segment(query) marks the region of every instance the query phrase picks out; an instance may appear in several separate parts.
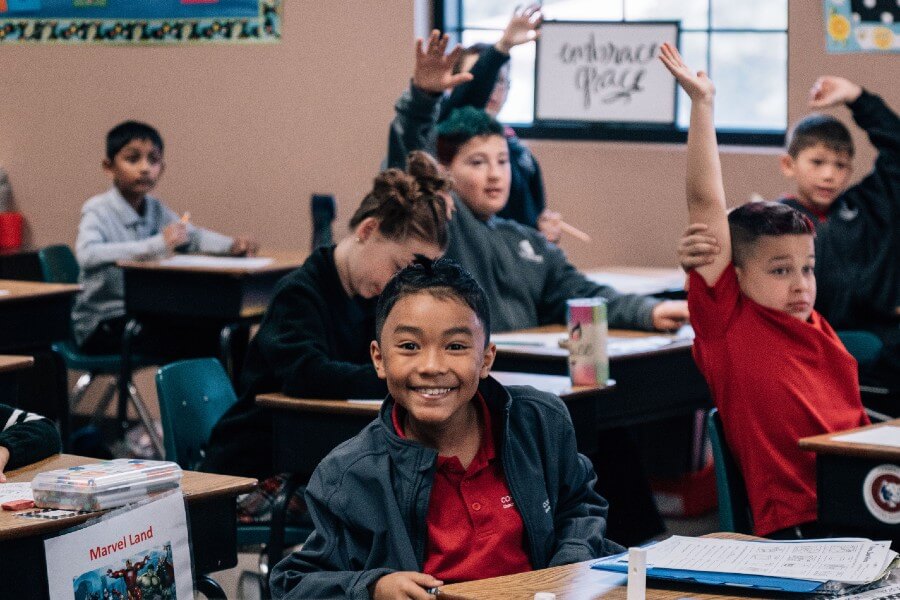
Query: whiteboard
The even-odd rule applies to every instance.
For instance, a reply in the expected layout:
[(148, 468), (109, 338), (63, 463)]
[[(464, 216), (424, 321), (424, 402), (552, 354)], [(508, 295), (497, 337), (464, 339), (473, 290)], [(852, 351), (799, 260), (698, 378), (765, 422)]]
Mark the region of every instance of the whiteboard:
[(657, 57), (663, 41), (677, 46), (679, 22), (644, 22), (640, 23), (600, 22), (557, 22), (543, 22), (536, 52), (535, 71), (535, 121), (625, 122), (661, 124), (674, 124), (676, 112), (676, 83)]

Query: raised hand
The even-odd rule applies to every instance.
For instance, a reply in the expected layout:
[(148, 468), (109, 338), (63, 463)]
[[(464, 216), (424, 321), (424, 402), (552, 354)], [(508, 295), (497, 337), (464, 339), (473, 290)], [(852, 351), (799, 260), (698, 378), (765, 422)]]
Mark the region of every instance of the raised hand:
[(686, 65), (677, 49), (669, 43), (664, 43), (660, 49), (660, 59), (666, 67), (670, 71), (693, 102), (704, 101), (712, 101), (716, 90), (712, 82), (703, 71), (694, 72)]
[(519, 7), (515, 10), (513, 16), (507, 25), (501, 38), (495, 45), (496, 49), (508, 55), (511, 48), (537, 39), (540, 35), (539, 29), (543, 21), (542, 8), (540, 4), (533, 4), (523, 9)]
[(701, 223), (696, 223), (689, 226), (678, 241), (677, 252), (680, 264), (683, 270), (688, 271), (695, 268), (713, 263), (716, 255), (722, 252), (717, 239), (709, 231), (708, 225)]
[(462, 52), (462, 46), (457, 44), (449, 54), (445, 53), (450, 38), (447, 34), (441, 35), (440, 31), (432, 30), (427, 42), (420, 38), (416, 39), (415, 50), (415, 67), (413, 77), (413, 85), (423, 91), (431, 93), (442, 93), (470, 80), (474, 77), (469, 73), (463, 73), (453, 74), (453, 69)]
[(827, 108), (843, 103), (849, 103), (854, 101), (859, 97), (862, 92), (862, 88), (858, 85), (844, 78), (833, 76), (823, 76), (818, 78), (810, 90), (808, 104), (810, 108), (820, 109)]

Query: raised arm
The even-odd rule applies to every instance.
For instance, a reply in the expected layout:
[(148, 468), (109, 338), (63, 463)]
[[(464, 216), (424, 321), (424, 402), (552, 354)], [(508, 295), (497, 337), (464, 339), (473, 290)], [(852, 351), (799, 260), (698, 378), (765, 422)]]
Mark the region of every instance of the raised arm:
[(453, 66), (463, 49), (458, 44), (450, 53), (446, 54), (449, 37), (434, 29), (427, 40), (417, 39), (415, 45), (415, 64), (410, 87), (395, 104), (395, 116), (389, 128), (388, 155), (382, 167), (405, 169), (408, 154), (416, 149), (434, 153), (434, 128), (437, 122), (443, 92), (469, 80), (473, 77), (468, 73), (453, 74)]
[(676, 48), (667, 43), (661, 47), (660, 59), (672, 74), (691, 99), (691, 112), (687, 146), (687, 165), (686, 190), (690, 223), (701, 223), (708, 226), (707, 232), (719, 241), (720, 251), (709, 264), (696, 267), (696, 271), (701, 275), (708, 285), (714, 285), (732, 258), (730, 233), (728, 225), (724, 191), (713, 114), (713, 109), (715, 90), (712, 82), (703, 71), (695, 73), (688, 68)]

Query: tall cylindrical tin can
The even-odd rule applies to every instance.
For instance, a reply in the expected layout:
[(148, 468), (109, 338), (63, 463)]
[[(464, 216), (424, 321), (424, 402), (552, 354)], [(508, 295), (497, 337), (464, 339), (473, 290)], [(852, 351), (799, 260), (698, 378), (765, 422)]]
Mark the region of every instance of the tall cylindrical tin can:
[(609, 366), (607, 352), (607, 340), (608, 334), (606, 301), (601, 298), (578, 298), (567, 300), (569, 347), (569, 371), (573, 386), (587, 386), (606, 385), (609, 375)]

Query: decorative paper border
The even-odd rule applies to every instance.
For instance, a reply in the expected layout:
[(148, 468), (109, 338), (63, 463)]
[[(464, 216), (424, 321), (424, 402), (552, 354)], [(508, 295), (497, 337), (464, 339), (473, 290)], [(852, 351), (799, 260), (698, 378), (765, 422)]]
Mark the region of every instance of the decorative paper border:
[(859, 14), (853, 12), (850, 0), (823, 0), (825, 33), (828, 53), (874, 52), (879, 53), (900, 53), (900, 18), (896, 18), (900, 4), (893, 4), (889, 13), (893, 18), (881, 21), (862, 21)]
[(165, 19), (159, 20), (137, 19), (0, 19), (0, 43), (44, 43), (132, 45), (136, 44), (157, 45), (180, 44), (235, 43), (271, 43), (280, 41), (283, 16), (283, 0), (259, 0), (259, 15), (253, 18), (191, 19)]

